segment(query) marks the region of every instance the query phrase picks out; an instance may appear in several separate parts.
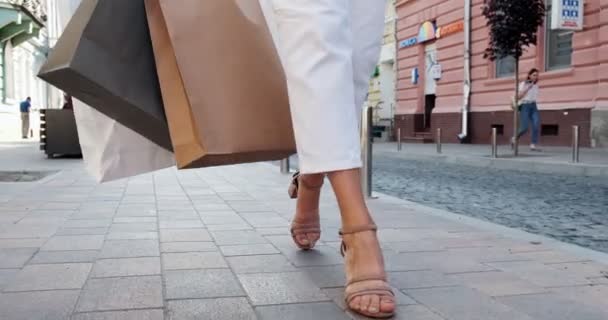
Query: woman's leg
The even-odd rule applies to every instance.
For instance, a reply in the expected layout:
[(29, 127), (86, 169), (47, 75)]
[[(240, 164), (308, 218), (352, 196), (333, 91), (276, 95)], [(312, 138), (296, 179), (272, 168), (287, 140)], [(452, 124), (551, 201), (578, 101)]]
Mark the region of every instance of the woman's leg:
[(540, 129), (540, 118), (538, 109), (536, 103), (535, 103), (531, 105), (530, 116), (532, 124), (532, 143), (534, 146), (538, 145), (539, 141)]
[(279, 51), (287, 78), (294, 131), (296, 140), (300, 171), (303, 175), (356, 168), (361, 166), (358, 118), (354, 106), (353, 64), (352, 55), (353, 47), (351, 25), (351, 0), (273, 0)]
[[(369, 81), (373, 71), (378, 62), (381, 48), (385, 23), (385, 2), (381, 1), (357, 0), (351, 0), (352, 8), (352, 28), (354, 37), (353, 63), (355, 95), (355, 106), (359, 120), (369, 88)], [(385, 284), (385, 276), (384, 261), (375, 231), (370, 230), (362, 233), (343, 235), (343, 240), (348, 248), (345, 262), (347, 279), (348, 284), (355, 279), (371, 275), (379, 285)], [(361, 173), (359, 169), (330, 173), (329, 177), (336, 194), (340, 207), (343, 229), (347, 230), (363, 226), (375, 224), (366, 205), (360, 183)], [(394, 298), (384, 295), (367, 294), (353, 299), (349, 304), (349, 308), (369, 313), (392, 313), (395, 308)], [(349, 290), (357, 288), (347, 288), (347, 295)]]
[[(301, 172), (305, 175), (309, 174), (328, 173), (339, 203), (345, 230), (371, 226), (373, 222), (365, 205), (360, 184), (360, 173), (361, 161), (359, 135), (359, 103), (355, 101), (356, 92), (354, 82), (353, 4), (353, 0), (273, 0), (278, 29), (279, 49), (287, 77)], [(346, 247), (346, 271), (349, 280), (365, 278), (369, 275), (374, 275), (374, 280), (360, 281), (347, 288), (347, 294), (367, 289), (371, 294), (362, 294), (350, 301), (349, 306), (355, 310), (375, 314), (381, 312), (390, 313), (394, 312), (394, 300), (386, 288), (384, 268), (380, 248), (374, 232), (364, 231), (343, 236)], [(367, 80), (371, 74), (370, 69)]]
[(293, 233), (297, 245), (302, 248), (310, 248), (318, 236), (318, 232), (304, 233), (297, 230), (298, 226), (305, 225), (304, 230), (311, 230), (310, 225), (318, 222), (319, 188), (308, 188), (304, 185), (317, 186), (322, 182), (324, 172), (360, 167), (361, 163), (358, 136), (357, 116), (353, 109), (354, 101), (351, 38), (349, 6), (349, 0), (272, 0), (277, 43), (287, 78), (294, 129), (298, 150), (299, 164), (302, 180), (298, 189), (297, 208), (293, 226), (297, 228)]
[[(346, 288), (345, 296), (359, 289), (357, 286), (380, 287), (387, 286), (383, 255), (374, 229), (363, 232), (343, 235), (343, 240), (347, 248), (345, 266), (347, 279), (347, 283), (355, 283)], [(373, 225), (374, 223), (365, 202), (360, 183), (361, 179), (360, 168), (335, 172), (328, 175), (337, 198), (341, 212), (343, 230), (348, 230)], [(393, 313), (395, 309), (395, 302), (393, 297), (385, 294), (371, 293), (359, 296), (348, 302), (350, 308), (356, 311), (373, 314), (384, 313)], [(357, 279), (374, 279), (356, 283)]]
[(297, 246), (301, 249), (308, 250), (313, 248), (320, 237), (320, 226), (319, 205), (321, 188), (324, 180), (324, 175), (320, 174), (311, 174), (303, 175), (301, 174), (298, 179), (298, 194), (296, 208), (296, 213), (293, 219), (292, 226), (292, 233)]
[(521, 109), (520, 116), (520, 127), (518, 133), (518, 139), (522, 136), (528, 131), (530, 115), (530, 104), (524, 104)]

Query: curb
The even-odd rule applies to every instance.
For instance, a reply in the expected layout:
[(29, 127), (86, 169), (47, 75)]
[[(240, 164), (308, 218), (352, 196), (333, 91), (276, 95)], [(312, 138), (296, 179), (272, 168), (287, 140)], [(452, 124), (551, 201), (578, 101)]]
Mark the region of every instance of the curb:
[(603, 252), (568, 243), (542, 235), (534, 234), (518, 229), (505, 226), (491, 222), (431, 207), (405, 200), (377, 192), (373, 192), (378, 199), (382, 200), (406, 204), (415, 210), (473, 227), (493, 232), (500, 235), (518, 240), (523, 240), (529, 242), (541, 242), (555, 250), (561, 250), (581, 257), (608, 265), (608, 253)]
[(425, 161), (433, 160), (439, 162), (497, 169), (539, 173), (546, 174), (556, 174), (574, 176), (599, 177), (608, 177), (608, 165), (594, 165), (579, 163), (547, 162), (528, 161), (524, 158), (520, 159), (512, 159), (483, 157), (471, 156), (472, 157), (423, 154), (414, 154), (400, 153), (389, 151), (376, 151), (375, 154), (390, 155), (401, 159)]

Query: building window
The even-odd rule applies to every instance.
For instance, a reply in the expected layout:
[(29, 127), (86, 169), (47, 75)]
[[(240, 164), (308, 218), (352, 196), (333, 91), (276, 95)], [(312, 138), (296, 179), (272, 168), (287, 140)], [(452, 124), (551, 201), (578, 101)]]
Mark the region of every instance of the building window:
[(502, 136), (504, 135), (504, 125), (502, 124), (494, 124), (490, 126), (492, 129), (496, 128), (497, 134), (497, 135)]
[(509, 57), (501, 58), (496, 60), (496, 77), (500, 78), (503, 77), (510, 77), (514, 75), (515, 73), (515, 58), (511, 56), (507, 56)]
[(558, 136), (559, 134), (559, 125), (555, 124), (550, 124), (548, 125), (542, 125), (541, 128), (541, 135), (544, 136)]
[(567, 68), (571, 67), (572, 59), (572, 46), (573, 32), (568, 30), (551, 30), (551, 6), (547, 5), (547, 14), (545, 26), (545, 33), (546, 37), (545, 42), (545, 66), (546, 70), (553, 70)]

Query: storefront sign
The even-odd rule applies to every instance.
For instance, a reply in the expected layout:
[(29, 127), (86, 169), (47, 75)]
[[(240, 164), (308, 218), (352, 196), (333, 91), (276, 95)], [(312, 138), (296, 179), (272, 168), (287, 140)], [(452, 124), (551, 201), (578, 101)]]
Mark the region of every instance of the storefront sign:
[(584, 0), (552, 0), (551, 25), (551, 29), (568, 30), (583, 30), (584, 8)]
[(416, 37), (412, 37), (401, 41), (399, 44), (399, 49), (409, 47), (417, 44), (418, 42), (418, 38)]
[(440, 38), (456, 33), (460, 32), (464, 30), (464, 21), (459, 21), (454, 23), (443, 26), (437, 29), (436, 36), (436, 38)]
[(433, 40), (436, 38), (436, 27), (435, 23), (429, 21), (425, 21), (420, 28), (418, 36), (418, 43), (423, 43), (428, 41)]
[(412, 46), (450, 35), (464, 30), (464, 22), (460, 21), (438, 28), (436, 26), (433, 22), (427, 21), (421, 25), (418, 36), (409, 38), (401, 41), (399, 44), (400, 49)]

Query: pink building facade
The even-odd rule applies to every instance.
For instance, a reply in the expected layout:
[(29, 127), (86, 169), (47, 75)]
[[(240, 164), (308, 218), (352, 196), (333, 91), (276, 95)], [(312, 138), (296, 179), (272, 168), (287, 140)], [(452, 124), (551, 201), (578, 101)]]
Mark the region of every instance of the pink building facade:
[[(465, 131), (464, 141), (482, 144), (489, 143), (492, 128), (497, 128), (499, 142), (506, 144), (513, 133), (513, 114), (509, 105), (514, 93), (514, 63), (508, 59), (494, 62), (484, 59), (483, 53), (488, 43), (488, 31), (486, 21), (481, 12), (483, 0), (472, 0), (471, 11), (470, 97), (465, 100), (465, 30), (464, 25), (465, 9), (462, 0), (402, 0), (397, 3), (398, 72), (395, 128), (401, 128), (402, 139), (414, 141), (432, 141), (437, 128), (442, 128), (443, 141), (456, 143), (462, 141), (463, 136), (457, 136)], [(570, 145), (572, 138), (572, 126), (576, 125), (580, 127), (582, 146), (608, 147), (608, 0), (585, 0), (583, 29), (576, 31), (553, 30), (549, 27), (551, 16), (547, 17), (546, 26), (539, 29), (538, 44), (527, 50), (520, 64), (521, 80), (532, 67), (540, 70), (540, 94), (538, 103), (541, 114), (541, 145)], [(469, 112), (465, 126), (463, 122), (463, 105)], [(522, 143), (529, 143), (529, 135), (522, 137)]]

